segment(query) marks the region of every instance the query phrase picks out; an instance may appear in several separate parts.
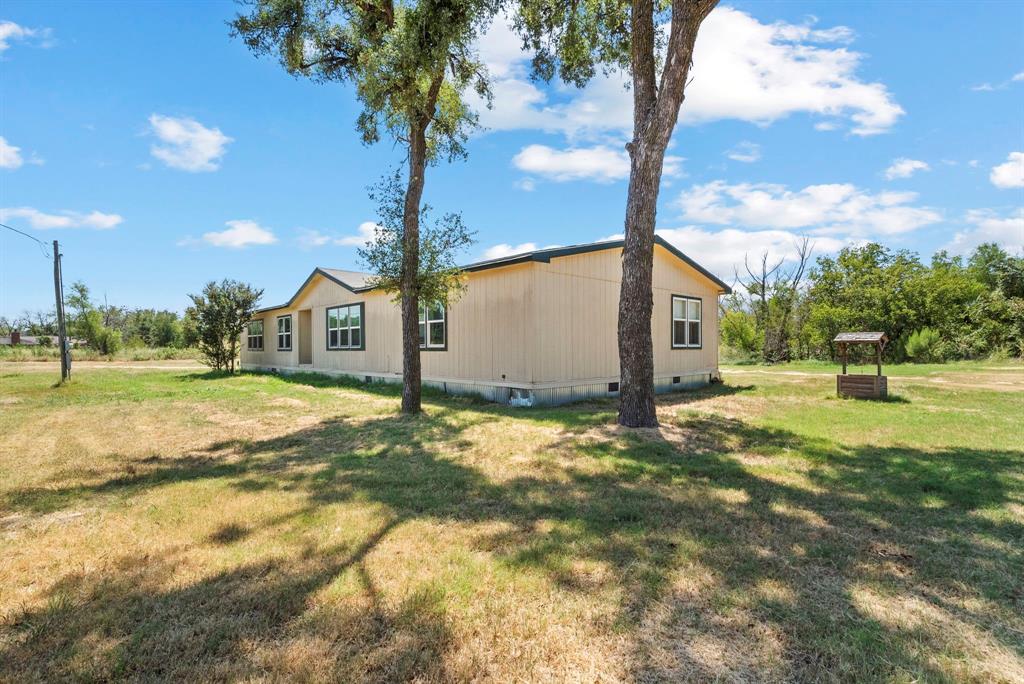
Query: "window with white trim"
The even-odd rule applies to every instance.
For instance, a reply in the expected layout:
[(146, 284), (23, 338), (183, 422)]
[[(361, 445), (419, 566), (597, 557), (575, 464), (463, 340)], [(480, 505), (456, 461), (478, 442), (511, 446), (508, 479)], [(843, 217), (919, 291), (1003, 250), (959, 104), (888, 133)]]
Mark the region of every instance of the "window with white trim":
[(291, 351), (292, 347), (292, 315), (277, 317), (277, 347), (279, 351)]
[(264, 324), (263, 320), (254, 320), (249, 322), (247, 329), (247, 349), (250, 351), (262, 351), (264, 346), (263, 342), (264, 330)]
[(440, 303), (434, 303), (427, 305), (421, 303), (419, 307), (419, 335), (420, 347), (424, 349), (445, 349), (447, 340), (446, 331), (446, 307)]
[(362, 303), (328, 308), (327, 313), (327, 348), (331, 350), (362, 349), (364, 340), (363, 331), (363, 306)]
[(701, 347), (702, 331), (702, 301), (698, 298), (672, 295), (672, 348), (697, 348)]

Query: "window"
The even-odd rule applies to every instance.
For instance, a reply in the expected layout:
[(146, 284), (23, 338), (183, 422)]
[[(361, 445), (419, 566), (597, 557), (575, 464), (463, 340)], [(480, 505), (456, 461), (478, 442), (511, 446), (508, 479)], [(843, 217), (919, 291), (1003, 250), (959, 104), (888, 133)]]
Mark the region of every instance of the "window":
[(702, 303), (700, 299), (696, 298), (672, 295), (672, 348), (697, 348), (701, 347), (702, 330), (701, 326), (702, 316)]
[(263, 342), (264, 328), (264, 324), (263, 320), (255, 320), (249, 322), (247, 330), (247, 349), (250, 351), (262, 351), (264, 346)]
[(326, 312), (327, 316), (327, 346), (328, 350), (364, 349), (363, 322), (363, 303), (328, 308)]
[(447, 340), (446, 335), (446, 308), (441, 302), (428, 305), (420, 304), (419, 313), (419, 333), (420, 347), (424, 349), (445, 349)]
[(291, 315), (277, 317), (277, 347), (279, 351), (291, 351), (292, 347), (292, 319)]

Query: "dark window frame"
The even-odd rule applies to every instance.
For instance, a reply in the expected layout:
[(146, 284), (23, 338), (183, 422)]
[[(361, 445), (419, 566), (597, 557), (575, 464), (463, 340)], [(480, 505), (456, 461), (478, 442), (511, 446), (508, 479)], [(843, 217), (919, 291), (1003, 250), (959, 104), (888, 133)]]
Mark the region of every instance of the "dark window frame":
[(444, 340), (442, 345), (432, 345), (428, 343), (430, 332), (430, 324), (431, 320), (436, 323), (437, 319), (429, 319), (429, 305), (421, 305), (424, 312), (424, 316), (418, 319), (418, 323), (424, 323), (425, 337), (428, 339), (419, 339), (419, 351), (438, 352), (448, 351), (448, 332), (450, 320), (449, 310), (446, 304), (442, 304), (443, 317), (442, 321), (444, 336)]
[[(705, 307), (702, 298), (690, 295), (672, 294), (670, 298), (670, 314), (669, 318), (670, 328), (670, 348), (673, 350), (699, 350), (703, 348), (703, 315)], [(698, 322), (700, 331), (700, 343), (696, 345), (685, 344), (677, 345), (675, 342), (675, 326), (676, 320), (674, 314), (674, 304), (677, 299), (683, 300), (684, 302), (695, 301), (700, 303), (700, 318)], [(686, 338), (689, 339), (689, 323), (692, 322), (688, 317), (688, 306), (686, 306), (686, 316), (683, 320), (686, 324)]]
[[(277, 340), (277, 351), (293, 351), (293, 332), (294, 322), (291, 314), (276, 316), (277, 332), (276, 331)], [(288, 329), (286, 333), (282, 333), (280, 329), (281, 321), (285, 319), (288, 319)], [(286, 346), (281, 346), (281, 339), (283, 335), (287, 335), (288, 345)]]
[[(261, 352), (264, 351), (265, 322), (263, 318), (253, 319), (248, 322), (246, 329), (246, 337), (247, 335), (246, 347), (247, 351)], [(255, 323), (260, 323), (260, 335), (255, 335), (251, 333), (251, 326)], [(257, 338), (259, 339), (259, 347), (253, 345), (253, 340)]]
[[(366, 348), (365, 302), (364, 301), (339, 304), (325, 307), (325, 347), (326, 351), (364, 351)], [(351, 346), (353, 345), (330, 347), (330, 334), (329, 319), (330, 311), (343, 308), (351, 308), (358, 307), (359, 311), (360, 325), (358, 329), (360, 330), (360, 342), (359, 346)], [(346, 329), (351, 330), (351, 325)]]

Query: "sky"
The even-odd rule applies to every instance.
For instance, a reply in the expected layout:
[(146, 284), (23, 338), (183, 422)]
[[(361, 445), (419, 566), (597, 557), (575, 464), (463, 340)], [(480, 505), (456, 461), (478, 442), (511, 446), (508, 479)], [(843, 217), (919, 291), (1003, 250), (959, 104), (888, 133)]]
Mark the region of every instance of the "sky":
[[(6, 2), (0, 5), (0, 222), (62, 245), (65, 283), (83, 279), (96, 297), (116, 305), (183, 310), (206, 281), (232, 277), (264, 289), (264, 305), (286, 301), (315, 266), (360, 269), (357, 248), (372, 231), (375, 210), (366, 188), (403, 161), (402, 149), (386, 141), (367, 148), (354, 129), (359, 106), (350, 87), (293, 79), (272, 59), (256, 59), (226, 26), (240, 8), (232, 2)], [(926, 260), (938, 249), (964, 255), (981, 242), (994, 241), (1019, 254), (1024, 241), (1024, 2), (723, 2), (700, 29), (687, 95), (668, 154), (658, 207), (658, 233), (729, 282), (746, 254), (789, 258), (799, 237), (811, 236), (817, 256), (868, 241), (917, 252)], [(424, 196), (437, 215), (459, 210), (477, 238), (461, 263), (547, 246), (576, 244), (622, 235), (629, 163), (623, 148), (631, 129), (631, 97), (622, 74), (601, 75), (582, 89), (532, 81), (518, 40), (500, 17), (478, 43), (495, 92), (491, 110), (479, 105), (482, 128), (471, 137), (468, 160), (429, 168)], [(0, 228), (0, 316), (53, 307), (52, 265), (29, 239)]]

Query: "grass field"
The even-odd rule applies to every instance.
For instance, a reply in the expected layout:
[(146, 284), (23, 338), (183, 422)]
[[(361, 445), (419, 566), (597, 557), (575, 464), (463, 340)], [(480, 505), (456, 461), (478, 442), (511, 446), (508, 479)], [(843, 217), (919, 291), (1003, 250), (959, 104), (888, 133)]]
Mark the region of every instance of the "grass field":
[(890, 402), (835, 400), (833, 367), (727, 368), (722, 386), (659, 398), (660, 430), (626, 431), (614, 427), (614, 403), (599, 402), (554, 409), (515, 409), (430, 394), (422, 418), (399, 418), (397, 388), (347, 385), (314, 377), (222, 376), (201, 371), (82, 367), (71, 385), (57, 388), (41, 364), (0, 364), (0, 680), (295, 679), (317, 681), (1024, 681), (1024, 367), (1005, 363), (890, 368)]

